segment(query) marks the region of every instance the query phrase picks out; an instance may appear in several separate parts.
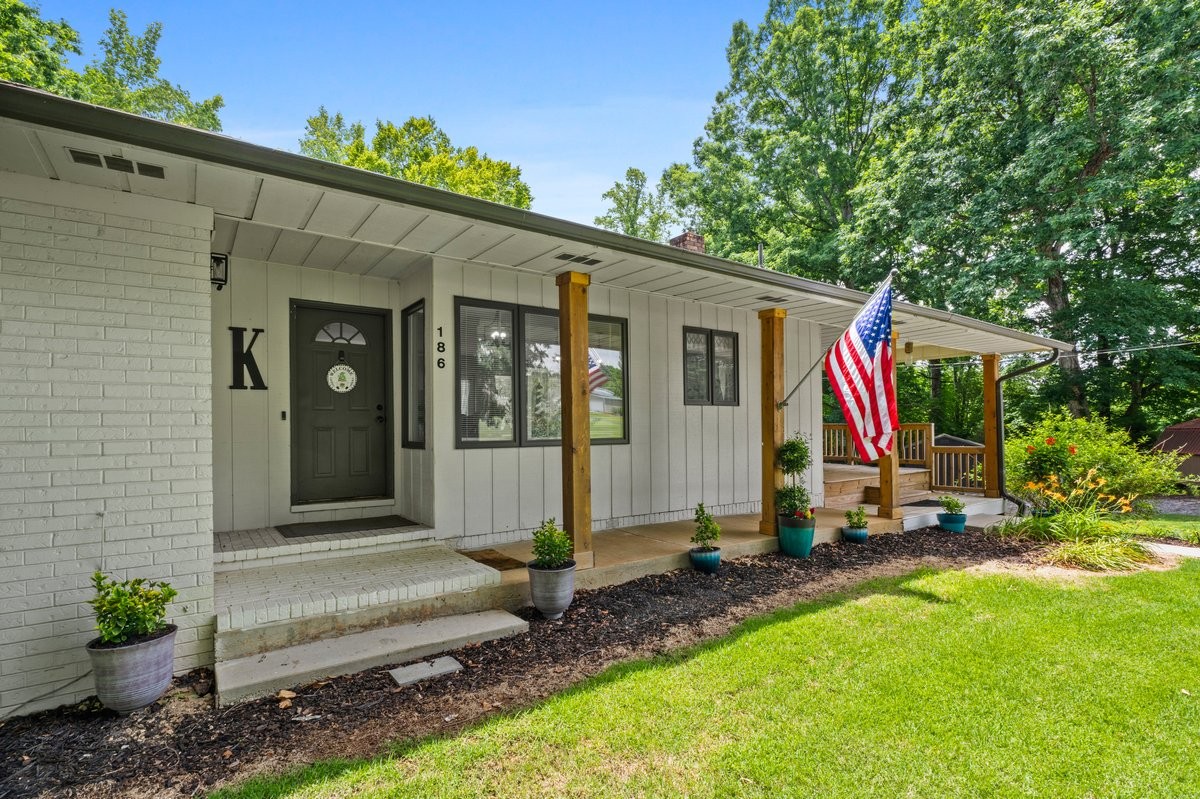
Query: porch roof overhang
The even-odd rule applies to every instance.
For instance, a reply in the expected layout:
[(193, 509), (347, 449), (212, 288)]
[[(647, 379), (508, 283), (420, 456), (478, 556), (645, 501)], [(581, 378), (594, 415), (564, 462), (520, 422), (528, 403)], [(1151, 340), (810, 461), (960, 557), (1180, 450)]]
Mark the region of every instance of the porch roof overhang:
[[(240, 257), (397, 279), (415, 265), (435, 256), (545, 275), (571, 270), (590, 273), (593, 283), (753, 310), (781, 306), (791, 316), (819, 324), (825, 345), (842, 333), (867, 298), (867, 293), (722, 259), (234, 139), (67, 99), (0, 80), (0, 170), (212, 207), (215, 217), (213, 251)], [(893, 313), (902, 344), (913, 344), (908, 357), (916, 360), (981, 353), (1012, 353), (1073, 348), (1069, 344), (959, 315), (896, 301)], [(80, 163), (69, 154), (71, 149), (163, 168), (162, 178)]]

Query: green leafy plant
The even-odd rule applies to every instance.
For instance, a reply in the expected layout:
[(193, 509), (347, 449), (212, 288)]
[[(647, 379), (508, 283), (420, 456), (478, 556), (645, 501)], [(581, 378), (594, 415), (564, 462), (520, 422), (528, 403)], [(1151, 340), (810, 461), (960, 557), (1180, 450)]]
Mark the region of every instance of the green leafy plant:
[(776, 458), (779, 466), (787, 479), (787, 485), (776, 490), (776, 511), (778, 515), (812, 518), (814, 510), (811, 506), (811, 497), (806, 487), (800, 484), (800, 478), (812, 463), (811, 447), (807, 438), (798, 432), (795, 436), (784, 441), (779, 447)]
[(845, 516), (848, 527), (858, 529), (864, 529), (868, 527), (867, 515), (864, 506), (860, 505), (855, 509), (846, 511)]
[(696, 531), (690, 540), (696, 547), (708, 551), (714, 549), (714, 544), (720, 537), (721, 529), (710, 512), (706, 510), (702, 502), (697, 505), (694, 519), (696, 523)]
[(1083, 569), (1091, 571), (1132, 570), (1145, 563), (1153, 562), (1155, 558), (1143, 545), (1127, 536), (1108, 536), (1099, 538), (1088, 539), (1084, 538), (1066, 541), (1053, 548), (1043, 557), (1043, 561), (1049, 564)]
[(96, 626), (101, 642), (107, 644), (121, 644), (136, 636), (145, 636), (161, 631), (165, 626), (166, 607), (179, 593), (166, 582), (152, 582), (142, 578), (135, 578), (121, 582), (105, 577), (101, 571), (93, 573), (92, 582), (97, 594), (89, 603), (96, 614)]
[(948, 514), (962, 514), (965, 509), (965, 504), (958, 498), (948, 495), (940, 496), (938, 500), (944, 512)]
[(780, 468), (787, 477), (793, 482), (811, 466), (812, 462), (811, 448), (807, 439), (802, 434), (797, 435), (784, 441), (780, 446), (777, 452), (777, 461)]
[(535, 568), (546, 569), (558, 569), (563, 567), (571, 560), (572, 548), (572, 541), (565, 531), (558, 527), (554, 518), (550, 518), (534, 531), (532, 547), (533, 560), (532, 564)]
[(788, 485), (776, 490), (776, 512), (782, 516), (795, 516), (806, 518), (812, 518), (811, 498), (806, 488), (800, 485)]
[(1028, 483), (1046, 483), (1056, 476), (1060, 485), (1070, 485), (1094, 468), (1094, 477), (1106, 480), (1106, 493), (1133, 498), (1142, 495), (1179, 493), (1180, 476), (1178, 469), (1183, 457), (1175, 453), (1139, 449), (1126, 431), (1112, 428), (1101, 418), (1075, 418), (1065, 413), (1048, 413), (1023, 434), (1007, 440), (1005, 454), (1008, 489), (1019, 494), (1028, 493)]

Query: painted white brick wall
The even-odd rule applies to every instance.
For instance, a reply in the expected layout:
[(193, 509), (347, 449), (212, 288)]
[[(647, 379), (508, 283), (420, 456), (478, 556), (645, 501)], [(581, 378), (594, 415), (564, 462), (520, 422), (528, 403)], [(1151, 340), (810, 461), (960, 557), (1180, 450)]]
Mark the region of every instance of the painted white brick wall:
[(213, 612), (210, 297), (208, 269), (212, 223), (211, 209), (0, 172), (0, 463), (0, 717), (74, 702), (94, 693), (84, 644), (94, 636), (89, 577), (97, 568), (116, 576), (166, 579), (181, 592), (168, 615), (180, 627), (176, 647), (176, 671), (212, 663)]

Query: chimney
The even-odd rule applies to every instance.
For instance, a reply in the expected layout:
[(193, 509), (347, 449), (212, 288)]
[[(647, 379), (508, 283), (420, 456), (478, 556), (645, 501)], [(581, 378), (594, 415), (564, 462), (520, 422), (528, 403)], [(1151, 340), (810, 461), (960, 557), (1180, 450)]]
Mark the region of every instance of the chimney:
[(691, 230), (686, 230), (685, 232), (669, 240), (670, 245), (678, 248), (703, 254), (705, 251), (705, 241), (703, 236)]

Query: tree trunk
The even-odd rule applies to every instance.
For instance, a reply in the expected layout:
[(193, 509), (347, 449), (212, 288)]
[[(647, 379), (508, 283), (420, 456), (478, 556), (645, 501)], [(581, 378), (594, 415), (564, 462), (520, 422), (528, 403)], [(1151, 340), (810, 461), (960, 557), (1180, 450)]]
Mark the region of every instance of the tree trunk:
[(941, 412), (942, 380), (942, 363), (940, 359), (933, 359), (929, 360), (930, 378), (930, 416), (929, 421), (935, 425), (935, 433), (939, 431), (944, 423)]
[[(1067, 314), (1070, 308), (1070, 299), (1065, 279), (1061, 272), (1056, 271), (1047, 277), (1046, 301), (1051, 313), (1051, 328), (1055, 338), (1074, 344), (1074, 331), (1070, 329)], [(1069, 392), (1068, 406), (1072, 415), (1077, 418), (1087, 417), (1089, 413), (1084, 376), (1078, 357), (1073, 352), (1064, 354), (1058, 361), (1065, 375)]]

